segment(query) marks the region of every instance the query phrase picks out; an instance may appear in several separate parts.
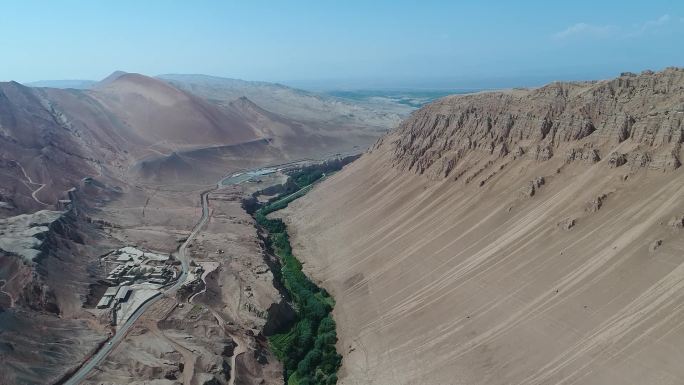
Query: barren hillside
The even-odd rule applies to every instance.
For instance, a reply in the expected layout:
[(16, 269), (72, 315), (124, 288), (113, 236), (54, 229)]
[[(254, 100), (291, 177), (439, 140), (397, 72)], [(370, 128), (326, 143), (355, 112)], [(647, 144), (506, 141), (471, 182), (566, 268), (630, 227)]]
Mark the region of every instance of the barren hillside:
[(94, 97), (122, 120), (128, 134), (140, 138), (140, 144), (144, 144), (162, 149), (193, 148), (221, 144), (236, 144), (257, 138), (249, 125), (241, 119), (192, 94), (182, 91), (156, 79), (137, 74), (126, 73), (93, 89), (89, 94)]
[(338, 349), (345, 356), (339, 378), (343, 384), (679, 384), (683, 382), (684, 282), (684, 174), (680, 166), (684, 108), (684, 70), (668, 69), (660, 73), (624, 74), (615, 80), (585, 83), (556, 83), (537, 89), (447, 97), (419, 110), (359, 160), (286, 209), (296, 255), (305, 263), (305, 269), (334, 295), (336, 302), (334, 315), (338, 325)]
[(322, 125), (354, 127), (372, 127), (384, 129), (394, 128), (403, 116), (413, 110), (409, 106), (389, 108), (379, 108), (352, 102), (347, 100), (316, 94), (274, 83), (248, 81), (201, 75), (187, 75), (169, 74), (158, 77), (177, 87), (221, 104), (226, 104), (241, 97), (246, 97), (267, 110), (290, 119)]
[(261, 137), (271, 139), (271, 150), (280, 153), (283, 159), (292, 160), (306, 158), (319, 158), (337, 153), (359, 152), (368, 147), (389, 129), (394, 128), (413, 108), (409, 106), (376, 106), (369, 103), (351, 101), (307, 92), (278, 84), (262, 82), (253, 82), (199, 75), (163, 75), (158, 78), (180, 89), (195, 94), (224, 109), (235, 113), (248, 123)]
[[(224, 174), (240, 169), (307, 158), (317, 158), (333, 154), (360, 151), (374, 142), (397, 119), (347, 103), (335, 103), (290, 88), (270, 84), (234, 81), (237, 85), (227, 86), (222, 78), (215, 90), (202, 83), (196, 87), (183, 83), (185, 88), (200, 94), (196, 95), (158, 79), (138, 74), (117, 71), (87, 90), (26, 87), (16, 82), (0, 83), (0, 178), (0, 218), (47, 208), (55, 208), (58, 200), (66, 198), (66, 192), (84, 177), (96, 177), (117, 182), (133, 179), (143, 182), (162, 183), (213, 183)], [(283, 115), (271, 111), (243, 96), (246, 92), (269, 105), (277, 104), (291, 113)], [(303, 121), (292, 118), (301, 110), (322, 117), (323, 121)], [(338, 121), (339, 116), (356, 110), (363, 111), (363, 115)]]
[[(111, 170), (118, 168), (125, 157), (120, 148), (125, 142), (117, 135), (115, 123), (103, 116), (98, 106), (83, 100), (76, 91), (31, 89), (14, 82), (0, 84), (0, 171), (0, 217), (4, 217), (54, 207), (58, 199), (66, 198), (66, 191), (73, 187), (82, 177), (98, 175), (102, 172), (102, 164), (108, 164)], [(78, 106), (78, 113), (81, 119), (74, 119), (62, 112), (72, 105)], [(54, 100), (59, 100), (59, 106)]]

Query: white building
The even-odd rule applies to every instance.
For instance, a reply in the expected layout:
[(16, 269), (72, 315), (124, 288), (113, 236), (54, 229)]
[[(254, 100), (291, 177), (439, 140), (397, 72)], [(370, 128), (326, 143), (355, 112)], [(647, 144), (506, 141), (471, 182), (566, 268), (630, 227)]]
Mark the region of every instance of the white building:
[(114, 286), (112, 287), (108, 287), (106, 291), (103, 296), (107, 296), (114, 297), (118, 291), (119, 289), (118, 287)]
[(126, 302), (128, 298), (131, 291), (131, 290), (129, 286), (121, 286), (117, 292), (116, 296), (114, 297), (120, 302)]
[(109, 308), (113, 298), (114, 297), (106, 295), (102, 297), (96, 306), (97, 308), (102, 309)]

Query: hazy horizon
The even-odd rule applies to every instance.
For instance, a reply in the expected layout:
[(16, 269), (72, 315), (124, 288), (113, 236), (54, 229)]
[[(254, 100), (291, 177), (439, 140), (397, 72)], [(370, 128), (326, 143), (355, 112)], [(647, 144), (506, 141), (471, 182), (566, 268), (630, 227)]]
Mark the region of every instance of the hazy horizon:
[(171, 73), (200, 74), (239, 79), (275, 82), (306, 89), (473, 89), (536, 86), (555, 80), (592, 80), (614, 77), (625, 71), (659, 70), (669, 66), (684, 66), (684, 52), (675, 48), (684, 36), (684, 4), (665, 1), (653, 1), (646, 4), (629, 4), (613, 1), (599, 3), (584, 1), (561, 5), (530, 1), (523, 3), (461, 4), (439, 1), (420, 3), (379, 1), (371, 4), (355, 1), (336, 4), (301, 1), (293, 3), (266, 3), (206, 2), (202, 6), (181, 2), (150, 1), (141, 4), (128, 1), (113, 3), (27, 1), (4, 5), (0, 18), (0, 34), (20, 37), (4, 39), (1, 44), (5, 59), (0, 74), (0, 81), (13, 80), (24, 83), (48, 80), (99, 80), (118, 69), (152, 76)]
[[(638, 68), (616, 71), (608, 71), (604, 74), (584, 74), (567, 74), (563, 76), (535, 76), (473, 78), (469, 79), (457, 78), (413, 79), (409, 81), (397, 82), (380, 79), (340, 79), (278, 80), (248, 79), (204, 73), (181, 73), (155, 74), (139, 73), (145, 76), (156, 77), (170, 75), (197, 75), (257, 82), (263, 81), (316, 92), (377, 90), (384, 91), (470, 91), (491, 90), (522, 87), (538, 87), (556, 81), (593, 81), (608, 80), (616, 77), (625, 72), (639, 73), (648, 70), (661, 71), (670, 66)], [(52, 87), (62, 82), (66, 83), (79, 82), (97, 82), (107, 77), (99, 79), (44, 79), (19, 82), (25, 85), (41, 87)], [(122, 72), (140, 73), (135, 71), (124, 71)], [(121, 71), (117, 70), (110, 73)]]

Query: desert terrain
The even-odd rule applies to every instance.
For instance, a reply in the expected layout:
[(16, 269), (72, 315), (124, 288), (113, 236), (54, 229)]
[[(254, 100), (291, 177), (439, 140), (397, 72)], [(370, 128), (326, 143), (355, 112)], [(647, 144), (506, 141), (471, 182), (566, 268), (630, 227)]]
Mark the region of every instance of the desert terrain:
[(0, 385), (684, 385), (684, 49), (684, 0), (539, 2), (377, 1), (53, 1), (4, 1), (0, 12)]
[(339, 376), (341, 384), (678, 384), (684, 382), (681, 342), (684, 337), (682, 318), (684, 177), (680, 162), (684, 109), (684, 71), (672, 67), (660, 73), (625, 74), (613, 80), (583, 83), (554, 83), (537, 89), (482, 93), (444, 98), (420, 109), (355, 162), (288, 207), (284, 213), (295, 253), (304, 264), (304, 270), (335, 297), (334, 315), (338, 328), (338, 349), (344, 357)]
[(542, 87), (447, 96), (422, 107), (403, 120), (415, 101), (356, 103), (273, 84), (189, 75), (148, 76), (119, 72), (81, 89), (29, 88), (13, 82), (0, 84), (0, 180), (0, 358), (7, 363), (2, 383), (121, 384), (279, 384), (298, 381), (352, 384), (592, 384), (621, 383), (678, 384), (684, 382), (678, 339), (684, 338), (681, 309), (684, 190), (681, 162), (684, 137), (684, 70), (670, 67), (662, 72), (625, 73), (609, 81), (551, 83)]
[[(0, 357), (7, 367), (0, 382), (12, 384), (55, 383), (205, 383), (238, 384), (283, 382), (282, 366), (269, 349), (264, 332), (273, 332), (287, 323), (289, 306), (276, 286), (269, 264), (277, 263), (266, 252), (254, 221), (242, 206), (252, 194), (271, 185), (284, 184), (288, 176), (267, 166), (308, 164), (332, 156), (360, 152), (399, 120), (395, 110), (384, 115), (361, 105), (260, 83), (267, 90), (250, 94), (253, 84), (215, 101), (177, 87), (160, 79), (117, 71), (108, 78), (77, 89), (27, 87), (15, 82), (0, 84), (0, 227)], [(316, 102), (318, 122), (293, 113), (283, 115), (266, 109), (246, 98), (249, 94), (262, 101), (293, 98), (300, 93), (305, 97), (289, 102), (303, 111)], [(344, 116), (349, 109), (379, 117), (375, 123), (364, 126), (361, 120)], [(119, 261), (121, 250), (137, 250), (144, 260)], [(259, 171), (237, 183), (220, 183), (225, 177)], [(285, 95), (263, 96), (280, 89)]]

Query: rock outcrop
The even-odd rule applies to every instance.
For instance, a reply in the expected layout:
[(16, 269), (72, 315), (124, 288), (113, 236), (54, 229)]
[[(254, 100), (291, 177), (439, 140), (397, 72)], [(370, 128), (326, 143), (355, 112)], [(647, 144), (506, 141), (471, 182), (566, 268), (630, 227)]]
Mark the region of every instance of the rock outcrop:
[[(401, 169), (437, 177), (460, 175), (462, 171), (486, 160), (505, 158), (516, 159), (522, 158), (545, 161), (557, 156), (564, 156), (568, 162), (579, 160), (595, 163), (606, 157), (611, 168), (628, 164), (634, 168), (669, 170), (679, 168), (684, 126), (684, 69), (670, 68), (658, 73), (646, 72), (639, 75), (625, 75), (609, 81), (589, 82), (553, 83), (537, 89), (482, 93), (447, 97), (422, 108), (401, 124), (389, 139), (393, 147), (393, 164)], [(622, 153), (612, 151), (619, 146)]]
[(600, 210), (603, 205), (605, 200), (608, 196), (605, 194), (601, 194), (597, 196), (594, 199), (587, 203), (586, 207), (586, 211), (591, 212), (596, 212)]
[(523, 187), (521, 191), (522, 191), (523, 195), (527, 197), (531, 197), (535, 195), (535, 194), (545, 183), (545, 178), (540, 176), (541, 177), (537, 177), (524, 186)]
[(565, 218), (565, 219), (558, 223), (558, 225), (561, 229), (565, 230), (569, 230), (573, 228), (574, 227), (576, 223), (575, 219), (571, 218)]
[(680, 229), (683, 228), (684, 228), (684, 216), (675, 216), (677, 217), (672, 217), (668, 223), (669, 226)]
[(102, 254), (101, 238), (98, 231), (72, 211), (63, 212), (43, 210), (30, 214), (24, 214), (0, 220), (0, 315), (0, 346), (12, 346), (11, 352), (0, 349), (0, 361), (7, 363), (10, 368), (9, 373), (13, 379), (8, 383), (52, 383), (79, 362), (105, 338), (105, 334), (99, 330), (94, 330), (92, 316), (83, 312), (82, 305), (88, 295), (88, 287), (95, 282), (98, 269), (97, 256)]
[(42, 210), (31, 214), (24, 214), (4, 219), (0, 219), (0, 250), (17, 255), (23, 258), (27, 261), (32, 261), (43, 253), (43, 242), (51, 229), (56, 229), (61, 226), (57, 223), (64, 213), (57, 211)]

